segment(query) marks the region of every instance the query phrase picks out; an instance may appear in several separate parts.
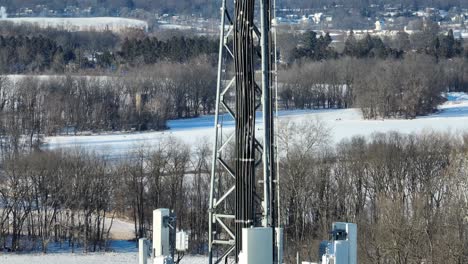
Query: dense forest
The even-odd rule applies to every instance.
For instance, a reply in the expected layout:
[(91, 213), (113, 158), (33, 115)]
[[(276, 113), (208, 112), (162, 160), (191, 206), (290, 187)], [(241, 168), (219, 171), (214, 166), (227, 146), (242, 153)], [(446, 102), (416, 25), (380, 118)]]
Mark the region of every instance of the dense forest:
[(175, 36), (165, 40), (159, 40), (155, 37), (144, 36), (136, 37), (126, 37), (118, 36), (110, 32), (99, 33), (95, 32), (69, 32), (50, 29), (39, 29), (33, 26), (14, 26), (9, 23), (0, 23), (0, 74), (13, 74), (42, 73), (47, 72), (61, 75), (65, 72), (76, 72), (82, 70), (99, 68), (103, 70), (114, 71), (126, 65), (137, 66), (165, 61), (176, 62), (184, 62), (203, 55), (214, 56), (217, 52), (217, 43), (214, 39), (205, 37), (191, 37)]
[[(359, 59), (351, 58), (321, 62), (308, 62), (298, 63), (281, 72), (280, 77), (281, 84), (279, 94), (282, 108), (316, 109), (360, 107), (365, 118), (373, 119), (380, 118), (413, 118), (436, 111), (438, 105), (444, 101), (442, 95), (450, 86), (452, 90), (460, 91), (459, 87), (467, 87), (468, 76), (466, 72), (468, 64), (465, 60), (445, 61), (437, 64), (433, 58), (422, 55), (409, 56), (402, 60), (393, 60)], [(306, 75), (310, 78), (302, 78)]]
[(205, 59), (190, 60), (190, 64), (170, 63), (160, 63), (127, 73), (123, 76), (77, 76), (13, 77), (0, 77), (0, 97), (3, 128), (13, 124), (18, 134), (29, 135), (29, 141), (40, 143), (41, 135), (52, 135), (64, 133), (77, 133), (83, 131), (120, 131), (162, 129), (166, 128), (166, 120), (170, 119), (196, 116), (211, 113), (214, 108), (216, 71)]
[(357, 37), (352, 29), (345, 40), (342, 50), (337, 50), (336, 45), (332, 45), (332, 39), (328, 33), (320, 35), (313, 31), (311, 31), (301, 34), (284, 33), (279, 35), (279, 46), (282, 60), (287, 63), (293, 62), (299, 59), (304, 59), (317, 61), (331, 59), (335, 59), (339, 57), (369, 58), (388, 59), (402, 59), (404, 55), (413, 54), (424, 54), (429, 55), (437, 59), (450, 59), (456, 57), (463, 57), (468, 58), (468, 49), (465, 48), (463, 40), (455, 38), (453, 30), (449, 29), (447, 33), (442, 33), (438, 24), (428, 21), (421, 31), (410, 34), (402, 31), (392, 37), (388, 36), (383, 37), (367, 34)]
[(175, 37), (166, 41), (160, 41), (155, 38), (151, 38), (147, 37), (142, 40), (132, 39), (133, 40), (126, 39), (119, 50), (106, 50), (98, 52), (87, 49), (83, 49), (78, 45), (72, 47), (59, 45), (56, 40), (41, 36), (37, 36), (30, 37), (26, 36), (6, 37), (0, 36), (0, 72), (6, 74), (40, 73), (45, 72), (64, 73), (70, 66), (72, 71), (83, 69), (89, 69), (100, 68), (109, 70), (118, 68), (123, 65), (129, 64), (133, 65), (152, 64), (163, 61), (183, 62), (202, 55), (211, 55), (216, 53), (216, 46), (213, 41), (203, 37), (187, 39), (183, 37)]

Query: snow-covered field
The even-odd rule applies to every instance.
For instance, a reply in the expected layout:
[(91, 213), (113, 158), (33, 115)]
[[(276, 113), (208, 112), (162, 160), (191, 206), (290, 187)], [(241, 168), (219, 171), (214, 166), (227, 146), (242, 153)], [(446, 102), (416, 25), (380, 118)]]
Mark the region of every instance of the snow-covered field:
[(57, 28), (72, 31), (104, 31), (109, 30), (118, 33), (128, 29), (140, 29), (146, 31), (148, 30), (148, 23), (145, 21), (135, 19), (131, 19), (115, 17), (103, 17), (69, 18), (31, 17), (19, 17), (17, 18), (6, 18), (0, 19), (0, 22), (3, 21), (11, 22), (15, 24), (31, 24), (36, 25), (41, 28)]
[[(462, 93), (451, 93), (447, 95), (448, 101), (439, 107), (440, 111), (432, 115), (410, 120), (391, 119), (387, 120), (364, 120), (359, 109), (321, 110), (285, 111), (280, 113), (280, 121), (290, 120), (294, 122), (301, 122), (307, 120), (319, 119), (331, 129), (332, 141), (336, 143), (343, 139), (358, 135), (366, 136), (378, 132), (398, 131), (402, 133), (418, 133), (428, 131), (450, 132), (454, 133), (461, 132), (468, 132), (468, 94)], [(168, 122), (169, 130), (160, 132), (134, 133), (113, 133), (101, 135), (79, 136), (58, 136), (45, 138), (44, 149), (57, 149), (61, 148), (68, 149), (79, 148), (115, 158), (126, 156), (128, 152), (153, 146), (164, 139), (173, 138), (179, 139), (192, 146), (203, 141), (211, 142), (213, 135), (213, 128), (214, 120), (213, 116), (205, 116), (192, 119), (173, 120)], [(224, 124), (226, 132), (232, 131), (234, 123), (231, 121)]]
[[(3, 264), (112, 264), (116, 263), (127, 264), (138, 264), (138, 249), (135, 242), (133, 242), (122, 240), (117, 241), (112, 241), (109, 252), (88, 253), (86, 254), (79, 249), (76, 250), (77, 253), (71, 253), (70, 248), (64, 248), (54, 247), (53, 245), (49, 246), (49, 253), (45, 254), (39, 253), (23, 253), (17, 254), (0, 252), (0, 263)], [(181, 264), (206, 264), (208, 259), (204, 256), (186, 256), (182, 259)], [(151, 263), (149, 259), (148, 263)]]

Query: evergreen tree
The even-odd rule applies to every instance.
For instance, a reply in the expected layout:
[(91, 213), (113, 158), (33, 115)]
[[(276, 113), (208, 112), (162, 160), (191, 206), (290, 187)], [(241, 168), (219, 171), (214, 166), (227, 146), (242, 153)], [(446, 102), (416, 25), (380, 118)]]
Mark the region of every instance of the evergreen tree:
[(313, 31), (309, 31), (302, 36), (302, 46), (296, 47), (293, 51), (293, 57), (297, 59), (304, 58), (308, 58), (314, 60), (322, 60), (331, 57), (330, 46), (332, 42), (332, 38), (328, 33), (324, 36), (317, 37), (317, 33)]
[(135, 4), (133, 0), (126, 0), (126, 4), (125, 2), (126, 7), (130, 9), (134, 9), (135, 8)]
[(356, 57), (358, 56), (357, 51), (357, 43), (356, 39), (354, 35), (354, 31), (352, 30), (351, 30), (345, 42), (345, 45), (343, 53), (345, 56)]
[(439, 43), (440, 41), (440, 46), (438, 50), (438, 56), (445, 58), (451, 58), (454, 56), (455, 52), (455, 40), (452, 29), (450, 29), (447, 35), (440, 38)]
[(372, 57), (376, 57), (384, 59), (385, 58), (388, 56), (388, 52), (387, 48), (381, 39), (382, 38), (377, 37), (373, 37), (371, 42), (372, 44), (370, 51), (371, 54), (369, 55)]
[(113, 64), (114, 60), (114, 58), (112, 54), (107, 50), (106, 51), (102, 53), (103, 54), (97, 56), (97, 62), (100, 67), (104, 68), (108, 68)]

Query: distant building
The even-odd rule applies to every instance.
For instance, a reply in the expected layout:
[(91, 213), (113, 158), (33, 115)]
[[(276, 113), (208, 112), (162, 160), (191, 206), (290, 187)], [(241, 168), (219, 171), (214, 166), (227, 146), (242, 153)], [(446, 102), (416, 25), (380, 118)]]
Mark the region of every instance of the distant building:
[(385, 21), (383, 20), (379, 20), (375, 22), (375, 30), (377, 31), (381, 31), (385, 29)]
[(430, 14), (427, 12), (423, 11), (419, 10), (421, 11), (417, 11), (412, 14), (416, 16), (419, 17), (430, 17)]
[(1, 6), (0, 9), (0, 16), (2, 19), (6, 19), (8, 17), (7, 10), (4, 6)]
[(447, 11), (443, 10), (439, 10), (439, 16), (443, 19), (447, 18), (449, 15), (449, 13)]
[(324, 14), (322, 13), (316, 13), (314, 14), (309, 16), (310, 20), (311, 18), (312, 20), (315, 24), (320, 24), (318, 23), (322, 22), (323, 18), (324, 18)]

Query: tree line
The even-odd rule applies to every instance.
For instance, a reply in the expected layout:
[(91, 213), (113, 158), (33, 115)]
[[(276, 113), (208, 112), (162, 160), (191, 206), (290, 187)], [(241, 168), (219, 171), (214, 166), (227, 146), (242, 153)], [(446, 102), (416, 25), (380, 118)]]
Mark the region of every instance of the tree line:
[(155, 37), (142, 36), (135, 32), (127, 34), (125, 38), (109, 32), (100, 33), (94, 32), (70, 32), (47, 29), (38, 29), (33, 26), (14, 26), (9, 23), (0, 23), (0, 74), (34, 74), (47, 73), (62, 74), (72, 72), (87, 71), (99, 69), (107, 72), (128, 71), (129, 68), (155, 64), (159, 62), (187, 62), (195, 58), (203, 56), (214, 57), (217, 52), (217, 42), (213, 39), (205, 37), (194, 37), (174, 36), (165, 40), (159, 40)]
[[(57, 45), (62, 47), (65, 49), (74, 49), (79, 48), (86, 51), (96, 51), (108, 49), (115, 49), (120, 44), (122, 37), (118, 34), (111, 31), (104, 31), (100, 32), (92, 31), (80, 31), (74, 32), (59, 28), (42, 28), (33, 24), (17, 24), (7, 21), (0, 21), (0, 35), (6, 38), (9, 37), (15, 37), (19, 36), (26, 37), (43, 37), (51, 40), (57, 43)], [(127, 32), (121, 33), (134, 37), (140, 36), (144, 33), (135, 29), (131, 32)]]
[[(194, 253), (204, 254), (207, 236), (206, 232), (208, 197), (204, 195), (209, 183), (209, 152), (208, 145), (202, 144), (192, 149), (180, 142), (171, 138), (160, 143), (151, 150), (144, 148), (132, 153), (128, 153), (128, 158), (111, 163), (102, 157), (78, 149), (70, 152), (31, 150), (22, 147), (18, 152), (12, 152), (2, 144), (2, 167), (0, 177), (0, 249), (13, 252), (30, 251), (40, 251), (46, 254), (50, 247), (60, 248), (74, 252), (92, 252), (108, 250), (112, 239), (112, 226), (116, 218), (131, 219), (134, 223), (135, 238), (151, 237), (152, 211), (157, 208), (171, 208), (177, 212), (177, 228), (190, 231), (191, 247)], [(1, 141), (10, 141), (9, 137), (4, 136)]]
[(6, 251), (39, 250), (46, 254), (50, 243), (54, 243), (60, 247), (70, 248), (73, 253), (77, 248), (82, 248), (84, 252), (101, 250), (107, 247), (105, 243), (109, 238), (109, 231), (113, 218), (111, 211), (113, 207), (114, 184), (115, 179), (109, 176), (104, 159), (83, 153), (68, 154), (61, 152), (18, 154), (4, 152), (2, 159), (2, 169), (0, 189), (0, 247)]
[(411, 34), (404, 32), (398, 32), (394, 37), (387, 37), (373, 36), (366, 34), (358, 38), (352, 29), (345, 41), (343, 49), (340, 53), (332, 44), (332, 39), (328, 32), (323, 35), (318, 35), (315, 31), (311, 31), (292, 37), (297, 42), (293, 42), (292, 47), (290, 43), (284, 43), (290, 35), (280, 37), (280, 49), (283, 62), (290, 63), (302, 59), (318, 61), (329, 59), (335, 59), (339, 57), (370, 58), (389, 59), (402, 59), (405, 55), (417, 53), (432, 56), (437, 59), (450, 59), (455, 57), (468, 58), (468, 50), (465, 50), (462, 40), (454, 37), (453, 30), (449, 30), (447, 34), (440, 34), (438, 25), (429, 23), (422, 31)]
[(280, 140), (283, 153), (280, 160), (281, 192), (283, 206), (282, 215), (286, 228), (287, 257), (294, 261), (296, 252), (300, 250), (303, 260), (316, 260), (320, 239), (326, 238), (332, 222), (337, 221), (353, 222), (358, 224), (358, 249), (359, 263), (465, 263), (468, 259), (467, 219), (468, 215), (466, 197), (467, 189), (467, 136), (463, 137), (432, 132), (416, 135), (405, 135), (394, 132), (363, 137), (354, 137), (330, 146), (329, 130), (319, 122), (309, 122), (308, 124), (290, 123), (281, 126)]
[(188, 59), (196, 57), (202, 54), (217, 54), (219, 45), (215, 39), (204, 37), (199, 37), (187, 38), (183, 37), (172, 37), (165, 41), (161, 41), (156, 38), (147, 37), (141, 40), (139, 39), (129, 39), (127, 38), (123, 41), (122, 46), (118, 54), (122, 59), (123, 61), (133, 65), (146, 64), (153, 64), (159, 61), (163, 61), (182, 62)]
[(304, 62), (296, 63), (280, 71), (279, 78), (279, 104), (282, 109), (312, 109), (345, 108), (356, 107), (361, 109), (365, 118), (373, 119), (378, 118), (414, 118), (418, 116), (433, 113), (444, 100), (443, 93), (451, 91), (468, 91), (468, 60), (461, 58), (437, 61), (431, 56), (413, 54), (399, 60), (389, 59), (385, 60), (377, 59), (368, 59), (346, 58), (316, 62)]
[(211, 113), (215, 104), (215, 69), (203, 59), (199, 59), (187, 64), (171, 63), (160, 63), (123, 76), (62, 76), (24, 77), (6, 76), (0, 77), (0, 118), (3, 129), (14, 128), (18, 136), (27, 135), (30, 141), (40, 143), (40, 139), (43, 135), (70, 134), (86, 131), (112, 131), (135, 130), (140, 131), (152, 129), (158, 130), (166, 128), (166, 120), (172, 118), (194, 117), (203, 114)]

